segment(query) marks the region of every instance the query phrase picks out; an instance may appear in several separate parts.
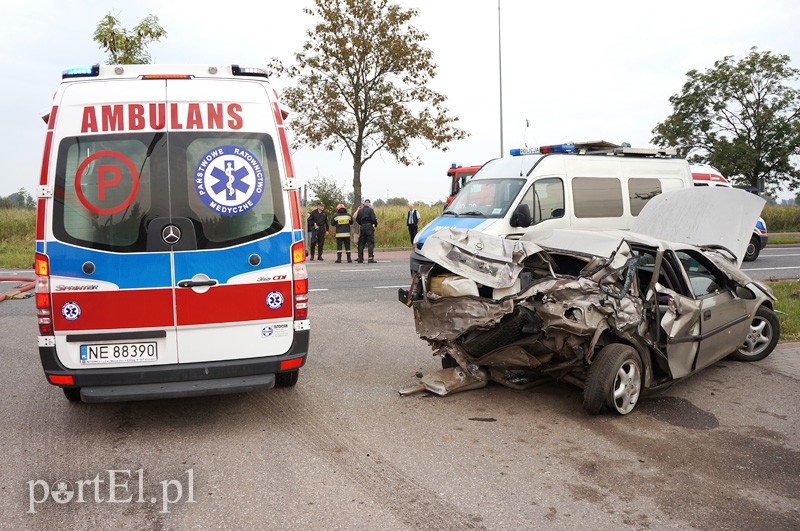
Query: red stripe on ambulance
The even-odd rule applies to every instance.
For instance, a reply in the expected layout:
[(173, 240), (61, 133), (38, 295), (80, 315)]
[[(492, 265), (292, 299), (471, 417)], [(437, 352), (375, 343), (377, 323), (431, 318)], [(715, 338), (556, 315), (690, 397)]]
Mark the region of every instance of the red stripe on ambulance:
[[(190, 289), (176, 289), (176, 301), (178, 326), (238, 322), (292, 317), (292, 282), (274, 282), (261, 284), (223, 285), (213, 287), (204, 293), (197, 293)], [(267, 303), (267, 296), (276, 291), (281, 294), (282, 304), (273, 310)]]
[[(132, 329), (139, 328), (172, 327), (174, 322), (172, 307), (172, 288), (158, 289), (101, 291), (62, 292), (53, 292), (52, 296), (55, 331), (66, 331), (108, 329)], [(68, 303), (78, 304), (81, 313), (71, 320), (66, 319), (62, 313), (63, 308)]]

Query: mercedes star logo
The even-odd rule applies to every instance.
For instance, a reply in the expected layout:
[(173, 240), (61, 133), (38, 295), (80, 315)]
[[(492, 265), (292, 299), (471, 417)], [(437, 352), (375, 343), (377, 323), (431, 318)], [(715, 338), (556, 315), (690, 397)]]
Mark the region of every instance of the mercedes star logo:
[(181, 233), (180, 229), (176, 226), (171, 224), (164, 227), (162, 231), (162, 237), (163, 241), (169, 245), (175, 245), (179, 241), (181, 237)]

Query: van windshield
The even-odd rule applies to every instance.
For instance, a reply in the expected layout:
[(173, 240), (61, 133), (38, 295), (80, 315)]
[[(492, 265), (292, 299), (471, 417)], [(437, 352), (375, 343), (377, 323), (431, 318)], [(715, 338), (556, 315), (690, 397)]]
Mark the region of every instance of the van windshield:
[(484, 179), (474, 180), (468, 182), (442, 215), (459, 216), (474, 216), (492, 218), (503, 218), (525, 182), (525, 179)]
[(155, 218), (188, 219), (194, 229), (196, 240), (190, 248), (202, 249), (221, 248), (246, 242), (280, 231), (286, 223), (279, 172), (272, 138), (262, 133), (198, 132), (168, 132), (111, 134), (69, 137), (60, 142), (56, 169), (53, 228), (56, 238), (63, 242), (95, 249), (122, 252), (140, 252), (152, 250), (152, 241), (148, 244), (148, 227)]

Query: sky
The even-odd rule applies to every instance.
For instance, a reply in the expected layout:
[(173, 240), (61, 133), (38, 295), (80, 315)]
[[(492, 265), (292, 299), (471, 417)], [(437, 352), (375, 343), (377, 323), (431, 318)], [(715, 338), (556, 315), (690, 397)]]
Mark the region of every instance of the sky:
[[(796, 29), (800, 18), (800, 3), (795, 0), (674, 0), (670, 2), (597, 1), (541, 2), (526, 0), (500, 0), (500, 55), (498, 51), (498, 0), (394, 0), (420, 12), (412, 24), (429, 35), (427, 43), (439, 68), (430, 86), (447, 97), (446, 107), (471, 136), (451, 143), (443, 153), (420, 141), (412, 144), (412, 154), (422, 160), (422, 166), (402, 166), (386, 153), (366, 163), (362, 171), (362, 196), (369, 199), (401, 197), (414, 201), (433, 202), (445, 198), (450, 187), (445, 173), (451, 164), (478, 165), (501, 155), (500, 128), (500, 82), (502, 70), (503, 151), (506, 157), (512, 148), (598, 139), (648, 148), (653, 128), (670, 114), (669, 96), (679, 93), (690, 69), (705, 70), (727, 55), (740, 59), (755, 45), (761, 51), (790, 55), (793, 67), (800, 67), (800, 40)], [(25, 188), (32, 193), (37, 183), (45, 134), (41, 113), (47, 110), (65, 68), (104, 62), (105, 55), (91, 38), (100, 18), (112, 11), (128, 29), (152, 13), (168, 32), (167, 38), (148, 47), (155, 63), (229, 63), (262, 67), (274, 56), (290, 62), (294, 52), (300, 50), (314, 19), (302, 11), (310, 0), (277, 1), (139, 0), (100, 1), (96, 0), (0, 0), (4, 22), (0, 37), (0, 63), (4, 78), (0, 87), (0, 155), (4, 171), (0, 180), (0, 197)], [(322, 176), (352, 192), (352, 160), (347, 152), (305, 148), (293, 151), (296, 174), (306, 182)], [(285, 79), (274, 83), (279, 92)]]

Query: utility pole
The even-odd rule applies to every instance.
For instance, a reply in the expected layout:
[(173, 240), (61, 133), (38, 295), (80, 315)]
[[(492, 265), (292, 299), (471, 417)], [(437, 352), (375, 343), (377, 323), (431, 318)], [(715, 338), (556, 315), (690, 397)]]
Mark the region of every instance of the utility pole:
[(500, 125), (500, 157), (502, 158), (504, 153), (503, 130), (503, 99), (502, 76), (502, 62), (501, 39), (501, 0), (498, 0), (498, 44), (499, 66), (499, 103)]

